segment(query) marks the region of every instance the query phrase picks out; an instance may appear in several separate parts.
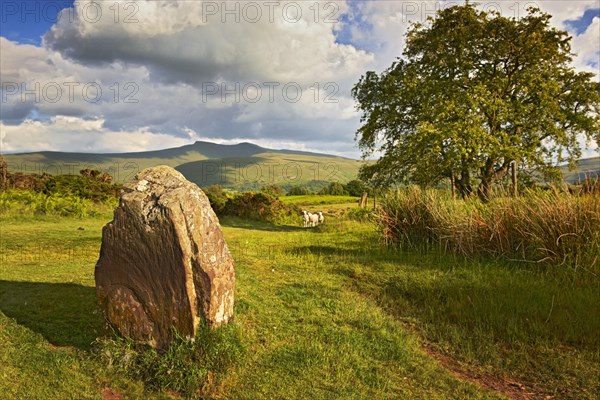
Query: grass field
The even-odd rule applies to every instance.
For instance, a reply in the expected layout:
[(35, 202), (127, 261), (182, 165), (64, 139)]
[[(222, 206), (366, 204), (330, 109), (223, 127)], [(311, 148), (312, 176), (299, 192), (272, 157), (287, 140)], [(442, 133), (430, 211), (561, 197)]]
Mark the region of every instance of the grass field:
[(349, 210), (357, 208), (359, 198), (351, 196), (317, 195), (298, 195), (294, 196), (280, 196), (279, 199), (284, 203), (294, 205), (313, 213), (321, 211), (327, 220), (333, 217), (338, 219), (343, 217)]
[[(296, 204), (320, 207), (329, 217), (324, 225), (313, 229), (272, 225), (235, 219), (222, 219), (225, 235), (236, 262), (237, 282), (234, 326), (239, 333), (243, 351), (222, 373), (211, 375), (199, 397), (225, 399), (452, 399), (539, 398), (593, 399), (600, 388), (600, 287), (598, 277), (574, 284), (543, 268), (529, 265), (467, 260), (434, 252), (402, 252), (380, 245), (373, 224), (342, 219), (339, 212), (357, 203), (352, 199), (339, 199), (341, 204), (321, 203), (308, 199), (288, 199)], [(102, 226), (111, 219), (110, 214), (92, 218), (4, 217), (0, 220), (0, 386), (6, 399), (170, 398), (179, 396), (171, 390), (150, 390), (141, 380), (107, 364), (97, 345), (92, 345), (98, 337), (110, 337), (95, 306), (93, 270), (99, 253)]]
[(305, 206), (315, 206), (349, 204), (353, 204), (355, 207), (360, 199), (358, 197), (348, 196), (320, 195), (318, 196), (312, 195), (298, 195), (294, 196), (282, 196), (278, 198), (286, 204), (293, 204)]

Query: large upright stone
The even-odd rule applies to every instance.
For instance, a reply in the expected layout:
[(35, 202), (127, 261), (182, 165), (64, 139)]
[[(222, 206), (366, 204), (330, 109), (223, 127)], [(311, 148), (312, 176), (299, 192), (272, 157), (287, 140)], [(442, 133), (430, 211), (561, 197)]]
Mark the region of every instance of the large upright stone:
[(133, 182), (126, 184), (119, 204), (114, 213), (114, 219), (103, 228), (101, 252), (95, 269), (96, 289), (99, 303), (109, 323), (123, 335), (162, 349), (173, 339), (172, 327), (187, 337), (193, 337), (202, 319), (212, 326), (217, 326), (228, 321), (233, 314), (235, 272), (234, 263), (223, 236), (218, 219), (213, 211), (205, 194), (194, 184), (186, 180), (182, 174), (166, 165), (142, 170)]

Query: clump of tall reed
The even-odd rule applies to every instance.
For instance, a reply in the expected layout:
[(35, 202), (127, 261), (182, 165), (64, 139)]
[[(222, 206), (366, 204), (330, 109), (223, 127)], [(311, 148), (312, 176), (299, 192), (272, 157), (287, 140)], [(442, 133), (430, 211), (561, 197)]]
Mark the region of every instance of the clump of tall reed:
[(426, 190), (413, 186), (388, 193), (380, 205), (377, 221), (384, 242), (419, 248), (425, 245), (438, 245), (444, 249), (470, 257), (488, 255), (509, 259), (580, 267), (596, 273), (600, 270), (600, 194), (591, 194), (578, 196), (556, 190), (541, 192), (528, 191), (518, 198), (498, 198), (484, 204), (476, 200), (452, 200), (447, 193), (437, 190)]

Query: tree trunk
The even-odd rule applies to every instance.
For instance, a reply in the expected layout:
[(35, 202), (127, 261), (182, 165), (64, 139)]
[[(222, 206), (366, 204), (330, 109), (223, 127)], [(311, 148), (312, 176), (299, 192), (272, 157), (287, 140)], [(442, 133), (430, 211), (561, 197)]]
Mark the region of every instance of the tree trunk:
[(512, 162), (512, 160), (505, 160), (501, 166), (497, 169), (494, 169), (495, 159), (493, 158), (488, 158), (484, 166), (480, 168), (480, 182), (477, 193), (482, 202), (488, 202), (492, 196), (492, 184), (502, 177), (507, 173)]
[(516, 160), (512, 162), (512, 176), (511, 174), (512, 182), (512, 196), (517, 198), (518, 194), (518, 188), (517, 171), (518, 165), (517, 167), (517, 162)]
[(491, 180), (487, 179), (482, 179), (478, 187), (478, 191), (477, 192), (479, 198), (483, 203), (487, 202), (491, 199), (492, 191), (492, 184)]
[(466, 169), (462, 169), (459, 180), (455, 179), (455, 184), (456, 188), (460, 194), (463, 199), (466, 199), (470, 197), (473, 191), (470, 181), (470, 172)]
[(451, 182), (451, 187), (452, 199), (455, 200), (456, 198), (455, 180), (455, 176), (453, 172), (452, 173), (450, 178)]

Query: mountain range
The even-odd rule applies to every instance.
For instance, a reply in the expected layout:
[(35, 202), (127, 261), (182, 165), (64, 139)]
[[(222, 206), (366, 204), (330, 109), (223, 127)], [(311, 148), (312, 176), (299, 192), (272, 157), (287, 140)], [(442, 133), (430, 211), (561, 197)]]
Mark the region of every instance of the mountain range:
[(47, 151), (4, 155), (10, 172), (62, 174), (78, 174), (80, 170), (85, 168), (98, 169), (111, 174), (116, 182), (122, 183), (132, 179), (138, 171), (148, 167), (159, 165), (168, 165), (178, 170), (189, 180), (201, 187), (218, 184), (224, 187), (239, 190), (252, 190), (268, 184), (276, 184), (286, 187), (301, 185), (321, 186), (334, 181), (345, 183), (355, 178), (359, 168), (365, 161), (356, 160), (327, 154), (293, 150), (278, 150), (265, 148), (248, 142), (231, 145), (226, 145), (200, 141), (189, 145), (161, 150), (129, 153), (74, 153)]
[(600, 157), (593, 157), (591, 158), (581, 159), (576, 162), (576, 167), (574, 170), (570, 171), (567, 166), (562, 166), (561, 171), (563, 175), (563, 179), (568, 183), (573, 184), (580, 182), (588, 178), (600, 178)]
[[(132, 179), (138, 171), (148, 167), (159, 165), (168, 165), (178, 170), (189, 180), (202, 187), (218, 184), (226, 188), (238, 190), (252, 190), (268, 184), (276, 184), (286, 188), (296, 185), (307, 185), (313, 189), (321, 187), (330, 182), (338, 182), (345, 183), (356, 178), (359, 168), (366, 162), (327, 154), (285, 149), (278, 150), (266, 148), (247, 142), (231, 145), (218, 144), (204, 141), (198, 141), (192, 144), (174, 148), (152, 151), (125, 153), (75, 153), (47, 151), (4, 155), (10, 172), (62, 174), (78, 174), (80, 170), (85, 168), (98, 169), (111, 174), (116, 182), (122, 183)], [(600, 177), (600, 157), (577, 160), (575, 171), (569, 171), (566, 165), (560, 168), (567, 183), (576, 183), (588, 177)]]

